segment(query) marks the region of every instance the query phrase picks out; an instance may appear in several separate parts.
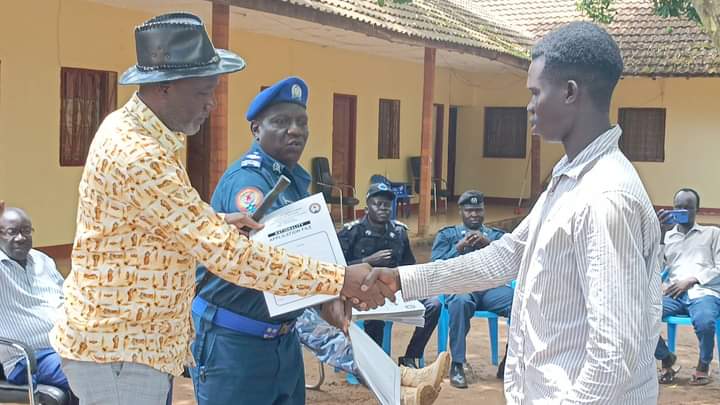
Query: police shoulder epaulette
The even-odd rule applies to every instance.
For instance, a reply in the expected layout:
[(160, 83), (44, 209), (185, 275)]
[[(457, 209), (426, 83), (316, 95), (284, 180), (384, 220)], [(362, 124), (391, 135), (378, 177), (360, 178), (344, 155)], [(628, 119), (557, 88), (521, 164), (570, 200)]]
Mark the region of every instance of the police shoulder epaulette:
[(244, 156), (239, 164), (243, 168), (249, 167), (260, 168), (262, 161), (262, 156), (254, 152), (251, 152)]
[(405, 229), (406, 231), (408, 228), (408, 226), (402, 222), (395, 220), (392, 221), (394, 225), (399, 226)]
[(344, 228), (348, 230), (350, 230), (356, 225), (360, 223), (360, 220), (357, 220), (347, 223), (344, 224)]

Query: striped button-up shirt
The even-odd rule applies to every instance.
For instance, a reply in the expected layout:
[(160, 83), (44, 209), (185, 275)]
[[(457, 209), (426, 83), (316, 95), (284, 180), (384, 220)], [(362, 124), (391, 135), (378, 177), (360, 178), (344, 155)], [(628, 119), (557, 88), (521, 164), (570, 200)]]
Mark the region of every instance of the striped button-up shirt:
[[(38, 250), (30, 250), (25, 268), (7, 256), (4, 252), (0, 251), (0, 336), (23, 342), (35, 350), (51, 347), (48, 334), (52, 327), (63, 301), (62, 289), (63, 278), (57, 270), (53, 260)], [(21, 357), (17, 351), (4, 347), (0, 347), (0, 360), (4, 369), (5, 375), (9, 375), (16, 363)]]
[(659, 335), (661, 308), (659, 249), (660, 230), (657, 218), (647, 194), (634, 168), (618, 148), (620, 128), (614, 127), (596, 139), (571, 161), (566, 156), (555, 167), (550, 185), (529, 214), (514, 231), (483, 249), (450, 260), (399, 268), (403, 293), (406, 299), (487, 289), (502, 285), (517, 277), (505, 375), (506, 398), (509, 404), (575, 404), (642, 405), (656, 403), (658, 388), (653, 352)]
[(250, 241), (204, 203), (192, 186), (178, 152), (183, 145), (184, 135), (170, 130), (135, 94), (121, 109), (110, 114), (99, 128), (91, 145), (80, 184), (76, 234), (72, 254), (72, 269), (64, 285), (65, 304), (51, 333), (51, 344), (61, 356), (68, 359), (101, 363), (123, 361), (143, 364), (174, 375), (182, 374), (182, 365), (192, 360), (189, 349), (192, 332), (190, 309), (195, 287), (195, 267), (200, 263), (221, 278), (237, 285), (282, 295), (339, 294), (344, 280), (344, 267), (314, 260)]
[(681, 233), (676, 226), (665, 235), (665, 246), (664, 250), (665, 262), (668, 268), (668, 284), (694, 277), (700, 282), (688, 290), (687, 294), (690, 299), (696, 299), (708, 295), (720, 297), (720, 228), (713, 226), (704, 226), (696, 224), (685, 234)]

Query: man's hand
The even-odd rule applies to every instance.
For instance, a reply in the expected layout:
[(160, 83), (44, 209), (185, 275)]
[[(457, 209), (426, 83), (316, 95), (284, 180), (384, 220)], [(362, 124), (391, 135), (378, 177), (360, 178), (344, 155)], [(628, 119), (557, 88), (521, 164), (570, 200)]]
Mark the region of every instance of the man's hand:
[(661, 243), (663, 243), (666, 232), (673, 228), (675, 224), (669, 223), (672, 216), (670, 210), (660, 209), (657, 214), (660, 223), (661, 233)]
[[(377, 284), (381, 284), (387, 287), (391, 292), (392, 290), (393, 298), (395, 293), (401, 290), (401, 285), (399, 272), (397, 268), (374, 268), (366, 277), (363, 283), (364, 286), (369, 286)], [(394, 303), (394, 298), (392, 300)]]
[(699, 283), (697, 279), (693, 277), (687, 279), (675, 282), (666, 287), (664, 293), (674, 299), (676, 299), (695, 285)]
[(462, 253), (469, 247), (474, 245), (478, 238), (478, 234), (474, 233), (467, 233), (456, 245), (456, 250), (461, 253)]
[(374, 267), (380, 267), (390, 265), (392, 260), (392, 249), (385, 249), (376, 252), (371, 255), (367, 257), (362, 259), (362, 262)]
[(320, 316), (331, 325), (343, 331), (344, 335), (348, 335), (348, 330), (352, 316), (352, 306), (350, 301), (340, 298), (322, 304)]
[[(390, 299), (394, 301), (396, 292), (383, 283), (380, 282), (376, 283), (367, 277), (377, 271), (366, 264), (355, 264), (347, 267), (345, 273), (345, 280), (340, 296), (350, 300), (357, 308), (362, 310), (373, 309), (384, 304), (386, 298)], [(377, 274), (374, 279), (377, 279)]]
[(233, 225), (239, 230), (242, 235), (249, 236), (249, 231), (262, 229), (264, 225), (256, 222), (249, 216), (245, 214), (241, 213), (231, 213), (225, 215), (225, 220), (227, 224)]
[(479, 234), (479, 237), (477, 241), (473, 246), (478, 249), (481, 249), (487, 247), (490, 243), (491, 242), (485, 235)]

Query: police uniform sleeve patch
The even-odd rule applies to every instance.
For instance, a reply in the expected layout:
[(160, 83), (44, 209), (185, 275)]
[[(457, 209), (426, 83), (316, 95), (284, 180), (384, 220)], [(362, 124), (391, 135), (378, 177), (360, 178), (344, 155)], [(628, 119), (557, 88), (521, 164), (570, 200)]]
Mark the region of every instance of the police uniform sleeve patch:
[(265, 195), (257, 188), (253, 187), (245, 187), (238, 192), (235, 196), (235, 205), (239, 212), (249, 214), (253, 214), (257, 209), (262, 202)]

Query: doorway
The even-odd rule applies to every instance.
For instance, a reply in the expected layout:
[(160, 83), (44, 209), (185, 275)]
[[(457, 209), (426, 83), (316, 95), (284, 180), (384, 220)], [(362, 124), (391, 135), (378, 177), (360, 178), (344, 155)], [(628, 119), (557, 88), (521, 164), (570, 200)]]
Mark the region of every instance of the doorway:
[[(332, 149), (332, 175), (336, 183), (355, 186), (356, 129), (356, 119), (357, 97), (353, 95), (338, 94), (334, 94), (333, 98)], [(343, 208), (343, 214), (344, 218), (352, 218), (352, 211), (354, 207), (349, 206)], [(343, 197), (354, 197), (351, 189), (347, 188), (343, 188)], [(333, 206), (332, 212), (334, 217), (339, 217), (339, 207)]]

